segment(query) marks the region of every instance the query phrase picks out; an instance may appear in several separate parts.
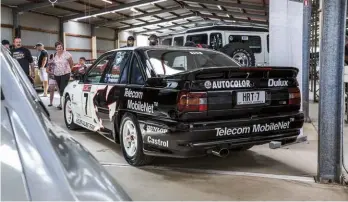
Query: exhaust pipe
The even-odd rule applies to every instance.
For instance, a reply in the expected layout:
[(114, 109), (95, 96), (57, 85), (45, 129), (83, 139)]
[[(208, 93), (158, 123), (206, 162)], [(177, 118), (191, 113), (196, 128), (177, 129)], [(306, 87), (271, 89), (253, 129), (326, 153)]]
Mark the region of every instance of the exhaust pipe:
[(214, 149), (212, 150), (212, 154), (216, 156), (221, 157), (223, 158), (228, 156), (229, 154), (229, 150), (226, 148), (222, 148), (220, 149)]

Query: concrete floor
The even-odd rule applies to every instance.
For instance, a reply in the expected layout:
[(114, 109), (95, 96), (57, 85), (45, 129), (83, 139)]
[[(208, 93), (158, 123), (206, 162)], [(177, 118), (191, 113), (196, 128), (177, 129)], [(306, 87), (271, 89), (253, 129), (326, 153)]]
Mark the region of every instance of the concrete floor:
[[(308, 142), (273, 150), (269, 149), (267, 145), (253, 147), (250, 151), (233, 153), (228, 157), (224, 159), (212, 156), (204, 158), (188, 159), (181, 159), (159, 158), (155, 160), (154, 165), (138, 168), (131, 167), (125, 162), (119, 145), (113, 143), (94, 133), (83, 130), (77, 131), (68, 131), (63, 121), (63, 112), (51, 107), (49, 109), (53, 121), (69, 132), (97, 158), (124, 188), (133, 200), (244, 200), (339, 200), (344, 201), (348, 200), (348, 187), (332, 185), (315, 184), (313, 178), (316, 174), (317, 166), (317, 115), (317, 108), (316, 104), (311, 104), (312, 124), (304, 124), (304, 134), (308, 136)], [(344, 142), (346, 162), (348, 162), (348, 127), (346, 124)], [(43, 102), (48, 104), (48, 98), (42, 98)], [(54, 101), (58, 104), (58, 94)]]

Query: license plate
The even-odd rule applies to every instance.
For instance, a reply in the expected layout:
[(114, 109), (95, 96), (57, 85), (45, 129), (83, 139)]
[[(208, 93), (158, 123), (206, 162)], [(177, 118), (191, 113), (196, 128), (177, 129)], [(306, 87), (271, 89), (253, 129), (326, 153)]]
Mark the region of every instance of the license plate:
[(244, 105), (257, 104), (261, 104), (265, 103), (265, 91), (250, 91), (246, 92), (237, 92), (237, 105)]

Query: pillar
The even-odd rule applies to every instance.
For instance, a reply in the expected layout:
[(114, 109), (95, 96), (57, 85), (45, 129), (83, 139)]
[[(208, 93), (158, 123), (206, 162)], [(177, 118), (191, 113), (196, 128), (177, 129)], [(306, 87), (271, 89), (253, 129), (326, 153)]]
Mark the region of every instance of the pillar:
[(344, 55), (345, 35), (347, 0), (332, 0), (330, 1), (323, 1), (322, 10), (322, 20), (320, 56), (320, 82), (319, 117), (318, 169), (317, 180), (322, 183), (332, 183), (330, 182), (340, 183), (342, 180), (343, 139), (344, 95), (343, 79), (344, 71)]
[(92, 54), (91, 52), (92, 59), (97, 59), (97, 44), (96, 31), (96, 27), (93, 25), (91, 25), (91, 44)]

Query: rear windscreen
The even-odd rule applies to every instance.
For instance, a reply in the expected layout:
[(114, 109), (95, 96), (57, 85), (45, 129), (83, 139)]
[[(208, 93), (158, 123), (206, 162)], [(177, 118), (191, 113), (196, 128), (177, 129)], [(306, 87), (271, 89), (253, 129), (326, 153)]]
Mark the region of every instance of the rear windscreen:
[(171, 75), (182, 72), (202, 68), (217, 67), (221, 67), (232, 66), (239, 67), (240, 65), (235, 61), (231, 58), (221, 53), (213, 51), (201, 50), (148, 50), (147, 54), (151, 64), (156, 74), (161, 75)]

